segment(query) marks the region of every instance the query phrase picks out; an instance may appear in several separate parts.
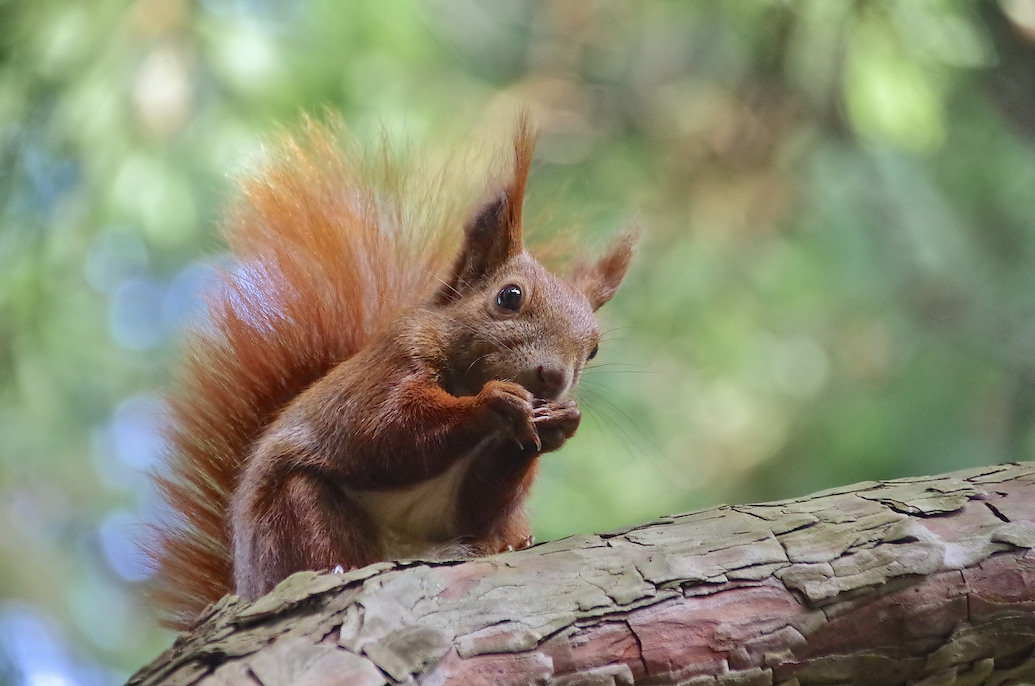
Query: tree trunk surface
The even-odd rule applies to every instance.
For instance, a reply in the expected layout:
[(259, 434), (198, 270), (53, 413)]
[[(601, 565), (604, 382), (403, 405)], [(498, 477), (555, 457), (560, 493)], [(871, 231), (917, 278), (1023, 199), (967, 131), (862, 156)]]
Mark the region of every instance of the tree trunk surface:
[(773, 503), (716, 507), (600, 535), (575, 536), (511, 553), (465, 561), (380, 563), (343, 574), (298, 573), (251, 605), (229, 595), (209, 610), (196, 628), (130, 680), (129, 684), (345, 684), (361, 686), (389, 684), (717, 684), (741, 686), (831, 684), (1004, 684), (1035, 680), (1035, 462), (974, 469), (936, 476), (863, 483)]

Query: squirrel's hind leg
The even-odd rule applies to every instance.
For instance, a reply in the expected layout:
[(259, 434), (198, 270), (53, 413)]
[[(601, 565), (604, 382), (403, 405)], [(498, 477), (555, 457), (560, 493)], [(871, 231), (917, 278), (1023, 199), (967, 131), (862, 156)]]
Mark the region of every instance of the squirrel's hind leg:
[(251, 520), (251, 525), (244, 528), (251, 540), (241, 541), (235, 537), (235, 577), (238, 594), (250, 601), (268, 592), (278, 583), (291, 574), (303, 570), (325, 570), (339, 566), (346, 570), (366, 565), (381, 559), (379, 547), (372, 533), (375, 529), (363, 512), (329, 479), (317, 473), (307, 471), (289, 474), (269, 489), (263, 489), (266, 496), (251, 503), (251, 512), (244, 515)]

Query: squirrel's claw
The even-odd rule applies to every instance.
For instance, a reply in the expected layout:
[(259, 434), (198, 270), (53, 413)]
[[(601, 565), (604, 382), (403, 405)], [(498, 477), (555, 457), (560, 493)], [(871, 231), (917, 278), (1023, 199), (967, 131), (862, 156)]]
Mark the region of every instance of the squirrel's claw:
[(530, 443), (535, 446), (536, 452), (542, 452), (542, 442), (535, 428), (530, 421), (528, 428), (528, 431), (521, 437), (515, 437), (514, 439), (516, 444), (522, 451), (526, 450), (527, 445)]
[(533, 429), (531, 435), (533, 441), (537, 452), (540, 452), (542, 449), (542, 443), (540, 438), (537, 432)]
[(535, 541), (534, 535), (530, 535), (515, 544), (513, 543), (508, 543), (500, 548), (498, 552), (510, 552), (527, 549), (533, 545)]

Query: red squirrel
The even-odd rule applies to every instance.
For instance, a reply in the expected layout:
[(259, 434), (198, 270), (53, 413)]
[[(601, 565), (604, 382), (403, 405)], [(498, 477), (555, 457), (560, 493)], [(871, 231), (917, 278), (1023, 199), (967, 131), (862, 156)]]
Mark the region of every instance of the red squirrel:
[(522, 202), (536, 138), (523, 114), (514, 137), (513, 171), (494, 194), (464, 220), (457, 216), (447, 183), (406, 192), (404, 172), (388, 163), (372, 169), (349, 157), (330, 128), (311, 123), (304, 135), (288, 141), (250, 181), (224, 228), (237, 265), (226, 270), (209, 302), (209, 319), (192, 334), (178, 390), (169, 396), (168, 471), (155, 479), (175, 518), (158, 526), (150, 552), (156, 569), (152, 595), (172, 628), (188, 628), (207, 605), (231, 591), (253, 600), (295, 571), (357, 567), (394, 558), (484, 555), (525, 547), (533, 541), (523, 505), (542, 453), (558, 450), (580, 425), (580, 411), (569, 395), (597, 350), (600, 334), (594, 312), (614, 295), (628, 267), (635, 240), (625, 233), (600, 260), (577, 263), (568, 279), (549, 272), (523, 248)]

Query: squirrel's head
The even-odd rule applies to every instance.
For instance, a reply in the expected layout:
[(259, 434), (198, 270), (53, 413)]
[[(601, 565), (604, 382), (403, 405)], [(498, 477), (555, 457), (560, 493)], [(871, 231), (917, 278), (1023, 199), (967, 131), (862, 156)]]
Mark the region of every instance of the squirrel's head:
[(456, 395), (475, 395), (489, 379), (514, 380), (542, 399), (563, 399), (576, 384), (587, 362), (596, 355), (600, 334), (594, 312), (614, 295), (627, 269), (635, 243), (631, 234), (624, 234), (598, 262), (579, 264), (569, 279), (562, 278), (548, 271), (523, 248), (521, 210), (525, 185), (535, 141), (523, 117), (515, 139), (515, 169), (512, 183), (479, 210), (466, 226), (464, 241), (450, 276), (433, 296), (432, 305), (444, 317), (449, 339), (447, 349), (461, 354), (450, 360), (445, 386)]

